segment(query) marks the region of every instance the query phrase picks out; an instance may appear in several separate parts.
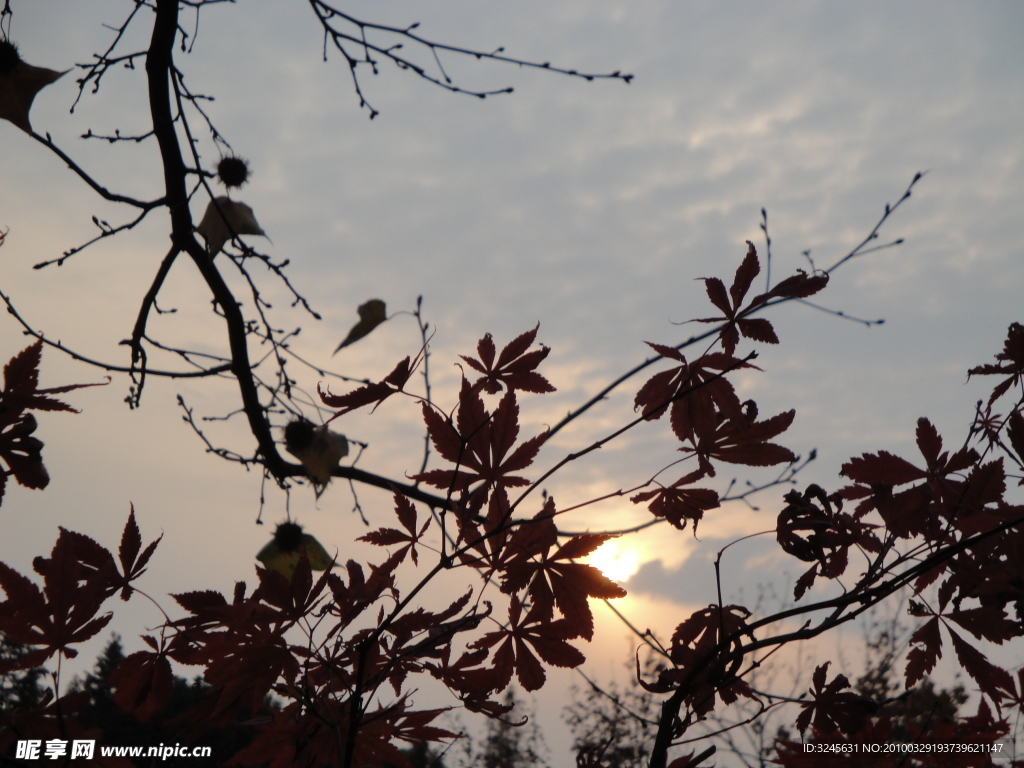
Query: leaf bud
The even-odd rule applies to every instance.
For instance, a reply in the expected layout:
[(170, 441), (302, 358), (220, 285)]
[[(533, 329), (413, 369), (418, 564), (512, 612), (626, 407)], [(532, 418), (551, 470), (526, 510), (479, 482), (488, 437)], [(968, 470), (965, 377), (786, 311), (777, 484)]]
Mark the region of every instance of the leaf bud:
[(297, 551), (303, 542), (303, 529), (301, 525), (293, 522), (285, 522), (277, 525), (273, 538), (273, 541), (280, 550), (287, 553)]

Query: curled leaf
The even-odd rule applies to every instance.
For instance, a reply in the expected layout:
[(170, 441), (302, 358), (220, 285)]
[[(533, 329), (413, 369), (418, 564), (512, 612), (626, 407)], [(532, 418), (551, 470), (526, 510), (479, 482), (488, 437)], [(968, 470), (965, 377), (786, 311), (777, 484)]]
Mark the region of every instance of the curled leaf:
[(340, 350), (364, 337), (387, 319), (385, 301), (378, 299), (372, 299), (357, 307), (360, 321), (350, 329), (349, 333), (332, 354), (336, 354)]
[(330, 480), (334, 470), (339, 466), (340, 459), (348, 454), (348, 442), (345, 436), (331, 431), (326, 426), (316, 427), (305, 419), (289, 423), (285, 428), (285, 448), (302, 463), (314, 485), (318, 498)]
[(267, 236), (257, 222), (251, 207), (243, 203), (234, 201), (224, 195), (211, 200), (207, 207), (203, 217), (196, 230), (204, 239), (211, 258), (219, 253), (226, 242), (238, 235), (245, 234)]
[(305, 550), (311, 569), (324, 571), (332, 567), (334, 560), (326, 551), (316, 538), (303, 532), (302, 526), (292, 522), (286, 522), (278, 525), (273, 538), (257, 555), (257, 559), (269, 569), (279, 572), (290, 580), (294, 573), (301, 557), (301, 552)]

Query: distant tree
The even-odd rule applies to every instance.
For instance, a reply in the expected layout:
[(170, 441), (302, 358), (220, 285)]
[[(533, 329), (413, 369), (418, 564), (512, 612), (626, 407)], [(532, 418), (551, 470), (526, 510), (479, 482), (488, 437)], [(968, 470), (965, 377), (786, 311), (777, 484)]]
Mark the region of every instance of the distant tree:
[[(442, 753), (425, 741), (421, 740), (415, 742), (410, 747), (403, 749), (402, 753), (408, 762), (407, 768), (446, 768)], [(403, 768), (395, 763), (387, 763), (385, 768)]]
[(900, 684), (898, 666), (901, 661), (905, 663), (905, 638), (907, 633), (900, 622), (892, 622), (890, 627), (882, 629), (868, 638), (866, 645), (867, 659), (866, 672), (858, 677), (854, 688), (856, 692), (878, 705), (874, 717), (888, 717), (891, 722), (890, 739), (897, 742), (914, 742), (919, 739), (931, 739), (945, 727), (955, 724), (968, 696), (962, 684), (936, 690), (934, 681), (927, 676), (916, 686), (907, 690)]
[[(898, 666), (904, 660), (906, 632), (900, 621), (893, 621), (884, 627), (874, 623), (865, 630), (865, 669), (851, 688), (876, 723), (886, 723), (888, 743), (918, 744), (944, 740), (963, 718), (960, 710), (969, 698), (961, 684), (937, 689), (933, 680), (927, 677), (908, 691), (900, 684)], [(574, 736), (573, 748), (580, 757), (580, 765), (598, 765), (604, 768), (644, 768), (648, 765), (651, 729), (657, 725), (658, 701), (638, 683), (622, 685), (614, 680), (602, 686), (593, 681), (584, 688), (572, 686), (573, 701), (566, 709), (566, 720)], [(749, 719), (751, 707), (741, 701), (728, 711), (715, 713), (703, 724), (723, 760), (733, 759), (743, 766), (766, 768), (780, 764), (779, 749), (784, 757), (797, 754), (795, 765), (802, 766), (806, 757), (801, 742), (794, 741), (793, 726), (779, 726), (773, 734), (765, 732), (766, 718)], [(643, 661), (643, 676), (648, 678), (658, 674), (656, 658), (648, 652)], [(770, 670), (774, 689), (779, 687), (780, 670)], [(794, 680), (791, 689), (806, 688), (807, 681)], [(751, 685), (760, 689), (766, 682), (750, 677)], [(786, 722), (786, 711), (773, 720)], [(791, 697), (790, 711), (798, 700)], [(798, 674), (798, 668), (789, 670), (789, 674)], [(789, 723), (796, 718), (789, 712)], [(852, 695), (847, 702), (858, 701)]]
[[(963, 715), (961, 710), (968, 700), (967, 692), (961, 684), (937, 689), (934, 681), (926, 676), (915, 686), (908, 688), (902, 684), (898, 663), (904, 662), (906, 633), (900, 621), (894, 621), (866, 639), (866, 669), (843, 700), (846, 731), (814, 725), (799, 743), (790, 728), (778, 729), (772, 750), (766, 752), (774, 763), (793, 768), (880, 766), (968, 766), (993, 764), (988, 749), (1009, 735), (1008, 728), (985, 716), (984, 700), (978, 714), (972, 717)], [(1000, 765), (1016, 765), (1013, 735), (994, 756)], [(809, 754), (804, 743), (837, 747), (836, 751)], [(985, 735), (993, 741), (975, 752), (955, 751), (973, 743), (980, 746)], [(949, 751), (928, 752), (945, 744)]]
[(538, 725), (535, 711), (520, 698), (513, 686), (506, 691), (501, 703), (507, 713), (503, 717), (487, 720), (485, 734), (476, 738), (465, 732), (453, 751), (453, 759), (464, 768), (546, 768), (547, 763), (544, 757), (547, 751), (542, 729)]
[[(175, 674), (172, 679), (172, 691), (166, 707), (144, 722), (120, 707), (116, 700), (116, 687), (111, 679), (125, 658), (120, 636), (114, 635), (98, 657), (92, 671), (73, 681), (70, 687), (71, 692), (81, 691), (89, 697), (77, 714), (77, 719), (84, 726), (102, 731), (106, 746), (157, 746), (163, 744), (188, 743), (211, 748), (211, 758), (195, 757), (161, 760), (167, 766), (188, 765), (196, 767), (222, 765), (224, 756), (237, 752), (252, 742), (258, 731), (253, 725), (246, 725), (238, 721), (216, 728), (194, 728), (181, 721), (180, 716), (201, 702), (209, 686), (198, 677), (191, 681)], [(265, 717), (274, 709), (269, 699), (266, 703)], [(149, 762), (137, 761), (140, 766)]]
[[(115, 634), (98, 656), (92, 670), (69, 684), (69, 695), (85, 696), (75, 715), (76, 722), (86, 729), (102, 733), (104, 746), (151, 747), (189, 742), (212, 748), (211, 758), (195, 757), (161, 759), (160, 764), (170, 766), (220, 766), (224, 756), (239, 751), (252, 741), (257, 732), (256, 727), (236, 723), (223, 728), (203, 729), (189, 734), (187, 725), (176, 720), (184, 712), (200, 703), (208, 686), (198, 678), (190, 682), (179, 676), (173, 676), (173, 691), (166, 707), (150, 720), (142, 721), (117, 705), (115, 687), (110, 679), (125, 658), (120, 638)], [(37, 668), (0, 674), (0, 711), (9, 713), (26, 712), (53, 697), (53, 690), (39, 681), (48, 675), (46, 670)], [(31, 649), (0, 635), (0, 659), (20, 661)], [(138, 766), (151, 765), (151, 757), (134, 761)], [(268, 701), (268, 713), (273, 709), (272, 703)]]
[[(588, 680), (588, 684), (583, 687), (574, 683), (571, 688), (572, 702), (566, 707), (564, 718), (573, 735), (573, 748), (584, 764), (602, 765), (606, 768), (645, 768), (649, 761), (652, 732), (658, 726), (658, 699), (635, 682), (630, 685), (621, 685), (614, 680), (602, 685)], [(643, 674), (649, 677), (658, 674), (656, 657), (649, 650), (644, 656)], [(632, 669), (635, 661), (630, 657), (626, 668)]]
[(50, 675), (44, 668), (23, 666), (24, 659), (31, 649), (24, 645), (14, 642), (5, 634), (0, 631), (0, 711), (10, 713), (19, 712), (29, 712), (38, 707), (44, 698), (46, 690), (39, 680)]

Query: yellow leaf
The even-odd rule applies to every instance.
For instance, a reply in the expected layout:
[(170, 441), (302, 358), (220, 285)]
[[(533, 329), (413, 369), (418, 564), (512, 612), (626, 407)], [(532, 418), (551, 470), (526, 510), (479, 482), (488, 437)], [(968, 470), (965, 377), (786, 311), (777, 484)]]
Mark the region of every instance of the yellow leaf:
[(285, 448), (301, 462), (313, 483), (317, 498), (322, 494), (334, 471), (340, 465), (340, 459), (348, 454), (348, 442), (345, 436), (329, 430), (326, 426), (316, 427), (305, 419), (289, 423), (285, 428)]
[(0, 75), (0, 118), (7, 120), (28, 133), (33, 133), (29, 120), (29, 112), (35, 96), (41, 89), (57, 80), (65, 73), (30, 65), (19, 59), (10, 71)]
[(278, 525), (273, 538), (257, 555), (257, 559), (270, 569), (280, 573), (290, 580), (293, 575), (301, 557), (301, 552), (305, 550), (312, 570), (328, 570), (335, 562), (313, 535), (303, 533), (302, 527), (296, 523), (287, 522)]
[(352, 327), (345, 339), (337, 347), (333, 354), (367, 335), (387, 319), (385, 302), (379, 299), (371, 299), (358, 308), (360, 320), (356, 325)]
[(211, 258), (219, 253), (225, 243), (237, 235), (246, 234), (266, 236), (258, 224), (251, 208), (246, 204), (234, 201), (224, 195), (211, 200), (207, 207), (203, 217), (196, 230), (205, 240)]

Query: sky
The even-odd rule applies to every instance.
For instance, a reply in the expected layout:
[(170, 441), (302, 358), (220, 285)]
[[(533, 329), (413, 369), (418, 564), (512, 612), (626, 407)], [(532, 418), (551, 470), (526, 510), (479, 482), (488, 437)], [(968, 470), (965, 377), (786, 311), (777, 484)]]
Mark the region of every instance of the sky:
[[(844, 460), (880, 448), (912, 457), (915, 421), (928, 415), (951, 447), (962, 443), (985, 382), (966, 381), (966, 369), (992, 360), (1024, 296), (1024, 53), (1024, 6), (1017, 2), (579, 2), (345, 4), (369, 20), (402, 25), (416, 21), (429, 38), (589, 72), (632, 72), (634, 81), (583, 81), (534, 70), (442, 54), (444, 69), (465, 89), (514, 88), (514, 93), (481, 100), (443, 91), (387, 64), (360, 82), (379, 116), (360, 111), (344, 61), (332, 53), (324, 63), (318, 24), (305, 4), (251, 0), (203, 9), (192, 53), (177, 58), (193, 91), (214, 96), (204, 109), (254, 174), (236, 198), (250, 205), (270, 240), (248, 240), (278, 260), (289, 259), (288, 276), (324, 319), (314, 322), (267, 281), (280, 327), (302, 327), (295, 349), (345, 375), (378, 379), (421, 344), (414, 319), (399, 313), (364, 340), (329, 358), (367, 298), (384, 298), (391, 313), (414, 308), (418, 295), (434, 332), (430, 362), (434, 398), (452, 407), (461, 373), (454, 363), (490, 331), (499, 345), (540, 323), (538, 340), (553, 349), (542, 370), (559, 392), (522, 400), (523, 435), (537, 433), (649, 355), (644, 342), (679, 343), (698, 327), (677, 324), (712, 313), (699, 277), (731, 278), (751, 239), (762, 254), (761, 209), (768, 211), (774, 279), (813, 264), (828, 267), (858, 243), (920, 170), (925, 176), (883, 229), (879, 242), (905, 242), (843, 265), (819, 300), (822, 306), (885, 324), (870, 326), (791, 304), (770, 316), (783, 343), (759, 349), (761, 371), (736, 377), (738, 389), (767, 415), (796, 407), (798, 419), (781, 440), (799, 454), (819, 456), (798, 478), (835, 491)], [(229, 588), (236, 579), (254, 579), (253, 556), (270, 537), (271, 525), (259, 526), (261, 477), (212, 457), (181, 419), (178, 394), (200, 415), (219, 416), (235, 409), (231, 382), (149, 381), (140, 410), (127, 409), (128, 381), (118, 376), (107, 386), (67, 394), (81, 414), (41, 414), (39, 431), (52, 481), (44, 493), (9, 487), (0, 512), (0, 559), (27, 573), (33, 556), (48, 551), (61, 524), (113, 547), (133, 503), (145, 540), (164, 536), (144, 586), (165, 607), (168, 592)], [(119, 224), (132, 212), (99, 199), (52, 153), (6, 122), (0, 126), (0, 231), (11, 230), (0, 253), (0, 288), (33, 326), (87, 356), (125, 365), (124, 339), (167, 243), (167, 221), (159, 211), (136, 229), (91, 247), (59, 267), (31, 268), (94, 236), (93, 216)], [(772, 528), (782, 495), (778, 490), (709, 513), (695, 536), (661, 526), (608, 547), (602, 562), (632, 593), (619, 606), (637, 624), (669, 637), (675, 622), (713, 598), (710, 558), (732, 538)], [(38, 94), (32, 122), (112, 190), (146, 199), (160, 195), (156, 145), (82, 140), (82, 133), (144, 132), (148, 116), (141, 67), (113, 71), (69, 113), (77, 94), (74, 71)], [(11, 37), (31, 64), (67, 70), (106, 48), (131, 2), (12, 0)], [(563, 507), (640, 483), (675, 459), (665, 424), (645, 425), (553, 477), (547, 488)], [(358, 466), (397, 478), (418, 469), (422, 447), (418, 407), (409, 400), (335, 422), (339, 431), (369, 444)], [(337, 482), (316, 502), (311, 490), (267, 491), (261, 517), (270, 525), (290, 513), (343, 557), (367, 554), (351, 541), (363, 531), (348, 486)], [(215, 352), (224, 348), (204, 287), (184, 260), (171, 274), (154, 328), (166, 340)], [(547, 445), (536, 466), (545, 467), (629, 420), (639, 376)], [(725, 593), (750, 595), (759, 583), (787, 594), (785, 563), (761, 537), (729, 550)], [(621, 498), (579, 510), (565, 528), (599, 530), (645, 522), (647, 512)], [(590, 656), (596, 676), (612, 674), (630, 651), (626, 630), (604, 611)], [(43, 385), (102, 380), (104, 373), (45, 351)], [(127, 637), (160, 621), (152, 605), (135, 601), (119, 609), (113, 626)], [(218, 444), (249, 452), (251, 443), (237, 419), (203, 426)], [(16, 321), (0, 314), (0, 359), (28, 345)], [(374, 525), (389, 520), (387, 495), (359, 488), (358, 499)], [(123, 51), (144, 49), (151, 18), (144, 11), (126, 36)], [(554, 765), (570, 765), (565, 736), (549, 734)], [(768, 478), (737, 467), (719, 486)], [(306, 370), (299, 384), (312, 393), (320, 377)], [(541, 715), (553, 721), (561, 704), (543, 701)], [(218, 157), (204, 135), (203, 158)]]

